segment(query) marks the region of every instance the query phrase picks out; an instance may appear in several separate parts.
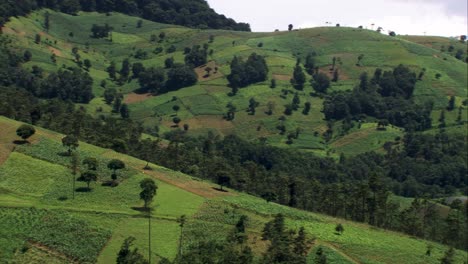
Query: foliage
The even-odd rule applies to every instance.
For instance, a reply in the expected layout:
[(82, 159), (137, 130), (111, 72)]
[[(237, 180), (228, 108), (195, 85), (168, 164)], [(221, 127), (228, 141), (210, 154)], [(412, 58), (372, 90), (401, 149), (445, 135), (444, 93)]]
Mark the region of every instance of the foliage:
[(240, 88), (245, 87), (251, 84), (267, 80), (268, 67), (264, 58), (256, 53), (252, 53), (249, 57), (246, 62), (236, 56), (233, 59), (230, 64), (231, 72), (227, 77), (229, 81), (231, 87), (236, 88)]
[(24, 124), (23, 124), (16, 130), (16, 134), (24, 140), (26, 140), (30, 137), (35, 134), (36, 131), (34, 127), (30, 125)]
[(133, 237), (129, 237), (124, 240), (124, 241), (118, 254), (116, 262), (118, 264), (145, 264), (150, 263), (146, 260), (145, 260), (142, 254), (138, 252), (138, 248), (134, 248), (132, 251), (130, 248), (133, 244), (133, 241), (136, 239)]
[(143, 180), (140, 183), (140, 187), (142, 190), (140, 193), (140, 200), (141, 198), (144, 202), (144, 207), (147, 208), (148, 206), (152, 201), (155, 195), (158, 188), (154, 180), (148, 178)]
[(79, 11), (119, 12), (131, 15), (140, 15), (146, 19), (162, 23), (183, 25), (191, 27), (238, 30), (241, 31), (250, 31), (250, 25), (246, 23), (236, 23), (233, 19), (229, 19), (222, 15), (217, 14), (214, 10), (210, 8), (207, 2), (200, 0), (189, 1), (187, 0), (177, 0), (169, 2), (155, 0), (147, 1), (130, 2), (124, 1), (98, 1), (94, 0), (82, 1), (73, 0), (65, 1), (46, 1), (32, 0), (22, 1), (20, 5), (11, 0), (3, 1), (0, 7), (0, 25), (6, 22), (10, 16), (15, 16), (24, 15), (37, 8), (48, 8), (74, 15)]

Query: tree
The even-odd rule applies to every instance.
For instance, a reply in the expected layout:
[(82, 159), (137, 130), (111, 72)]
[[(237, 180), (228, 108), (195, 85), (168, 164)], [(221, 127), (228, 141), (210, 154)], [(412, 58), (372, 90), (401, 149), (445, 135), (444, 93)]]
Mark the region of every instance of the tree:
[(323, 251), (322, 247), (319, 247), (317, 251), (316, 250), (316, 255), (314, 259), (314, 263), (317, 264), (325, 264), (327, 263), (327, 259), (325, 253)]
[(449, 100), (449, 102), (447, 108), (448, 111), (451, 111), (455, 109), (455, 98), (456, 100), (455, 96), (452, 95)]
[(26, 50), (23, 55), (23, 58), (25, 62), (29, 62), (32, 58), (32, 53), (28, 50)]
[(110, 105), (114, 99), (117, 95), (117, 93), (116, 89), (112, 88), (111, 88), (104, 90), (104, 99), (106, 103), (106, 104)]
[(185, 56), (184, 60), (186, 65), (188, 65), (191, 67), (198, 67), (203, 65), (207, 63), (207, 54), (208, 56), (206, 49), (202, 49), (200, 45), (196, 45), (191, 48), (191, 50)]
[(165, 68), (168, 69), (172, 68), (174, 65), (174, 58), (172, 57), (168, 58), (166, 58), (164, 64), (165, 64)]
[(135, 237), (129, 237), (124, 240), (124, 241), (119, 252), (118, 253), (116, 263), (119, 264), (146, 264), (150, 263), (148, 261), (144, 259), (143, 254), (139, 253), (137, 247), (132, 250), (129, 248), (133, 246), (133, 242), (135, 241)]
[(108, 168), (113, 171), (112, 175), (112, 180), (116, 180), (117, 178), (117, 176), (116, 171), (125, 168), (125, 163), (123, 161), (116, 159), (112, 159), (107, 165)]
[(290, 23), (288, 26), (288, 31), (292, 31), (293, 27), (292, 23), (291, 25)]
[(27, 139), (33, 135), (34, 135), (36, 131), (34, 127), (30, 125), (24, 124), (23, 124), (16, 130), (16, 134), (23, 139), (23, 141), (27, 142)]
[(310, 111), (311, 107), (311, 103), (310, 102), (306, 102), (304, 105), (304, 108), (302, 113), (305, 115), (308, 115)]
[(180, 106), (179, 105), (175, 105), (171, 108), (176, 112), (178, 112), (180, 110)]
[(144, 201), (144, 208), (147, 209), (149, 204), (153, 201), (153, 199), (156, 194), (158, 187), (153, 179), (152, 179), (146, 178), (148, 179), (143, 179), (140, 183), (140, 187), (142, 190), (139, 195), (140, 195), (140, 199)]
[(432, 251), (433, 247), (433, 245), (429, 244), (427, 244), (426, 253), (425, 252), (426, 256), (431, 256)]
[(396, 33), (394, 31), (390, 31), (389, 34), (389, 36), (395, 37), (396, 35)]
[(176, 64), (168, 71), (167, 75), (166, 90), (168, 91), (172, 91), (185, 87), (191, 86), (196, 84), (198, 80), (198, 78), (195, 72), (191, 67), (181, 64)]
[(276, 88), (276, 79), (271, 79), (270, 88), (273, 88), (271, 89)]
[(206, 76), (209, 77), (211, 72), (213, 69), (212, 68), (208, 66), (209, 67), (207, 67), (204, 69), (206, 73)]
[(335, 231), (340, 234), (342, 234), (344, 232), (344, 228), (342, 224), (340, 223), (335, 227)]
[(141, 87), (142, 91), (149, 92), (154, 93), (152, 94), (157, 94), (164, 90), (165, 81), (166, 79), (166, 75), (163, 69), (159, 68), (150, 67), (144, 71), (139, 74), (139, 83)]
[(464, 53), (462, 49), (458, 49), (455, 55), (455, 58), (460, 59), (458, 60), (462, 60), (463, 59), (463, 55)]
[(293, 98), (292, 104), (291, 105), (294, 111), (297, 111), (299, 107), (300, 103), (300, 98), (298, 93), (296, 92)]
[(98, 24), (93, 24), (91, 30), (93, 39), (94, 38), (106, 38), (110, 35), (113, 28), (106, 24), (104, 26), (96, 25)]
[(50, 14), (47, 10), (44, 15), (44, 28), (46, 32), (48, 32), (50, 28)]
[(360, 54), (358, 57), (358, 60), (356, 64), (357, 66), (361, 66), (362, 59), (364, 58), (364, 54)]
[(338, 69), (335, 69), (333, 73), (332, 83), (333, 82), (337, 82), (339, 78), (339, 74)]
[(83, 173), (82, 173), (80, 178), (77, 180), (86, 182), (87, 186), (87, 189), (90, 190), (90, 185), (91, 181), (96, 181), (97, 179), (97, 173), (94, 171), (87, 171)]
[(41, 40), (41, 35), (40, 34), (36, 34), (35, 37), (35, 42), (36, 44), (40, 44)]
[(138, 78), (141, 72), (142, 72), (146, 69), (145, 68), (142, 63), (138, 62), (134, 63), (133, 62), (132, 69), (132, 74), (133, 72), (132, 78)]
[(310, 52), (306, 57), (305, 63), (304, 66), (306, 70), (307, 73), (311, 75), (313, 74), (316, 67), (316, 63), (315, 59), (316, 53), (314, 52)]
[(142, 21), (141, 19), (137, 21), (137, 28), (141, 28), (143, 24), (143, 19)]
[(249, 102), (248, 111), (249, 111), (251, 115), (255, 115), (256, 110), (256, 106), (257, 107), (259, 106), (259, 102), (257, 102), (254, 98), (250, 98)]
[(450, 264), (454, 263), (454, 258), (455, 252), (453, 247), (450, 247), (445, 253), (442, 259), (441, 260), (441, 264)]
[(130, 111), (127, 104), (126, 105), (125, 103), (121, 105), (120, 110), (121, 117), (124, 119), (128, 119), (130, 116)]
[(467, 36), (466, 35), (462, 35), (461, 34), (460, 39), (461, 42), (465, 42), (467, 38)]
[(116, 78), (116, 74), (117, 70), (116, 71), (116, 66), (115, 62), (112, 61), (108, 67), (107, 66), (107, 71), (109, 75), (109, 77), (113, 80), (117, 79)]
[(170, 47), (166, 49), (166, 51), (169, 55), (169, 53), (174, 53), (177, 49), (175, 45), (171, 45)]
[(186, 217), (184, 214), (177, 219), (178, 224), (179, 222), (180, 232), (179, 238), (178, 253), (178, 254), (179, 259), (182, 255), (182, 251), (183, 233), (183, 229), (186, 222)]
[(446, 127), (445, 118), (445, 110), (442, 110), (441, 112), (438, 120), (440, 124), (439, 123), (439, 128), (443, 128)]
[(90, 69), (92, 65), (90, 60), (89, 59), (85, 59), (84, 62), (84, 67), (85, 67), (88, 72), (89, 70)]
[(86, 157), (82, 162), (83, 165), (86, 165), (88, 170), (96, 171), (98, 167), (98, 162), (96, 158), (92, 157)]
[(182, 120), (178, 117), (174, 117), (173, 120), (173, 122), (177, 127), (181, 121)]
[(307, 256), (307, 255), (309, 248), (307, 244), (306, 233), (304, 227), (301, 227), (299, 230), (298, 234), (294, 241), (294, 246), (293, 251), (296, 255), (301, 256)]
[(68, 135), (63, 138), (62, 139), (62, 144), (64, 147), (68, 147), (68, 156), (71, 156), (72, 150), (75, 150), (79, 145), (78, 138), (73, 135)]
[(436, 73), (435, 76), (436, 79), (439, 79), (443, 76), (439, 73)]
[(122, 63), (122, 67), (119, 73), (120, 73), (120, 77), (125, 81), (128, 77), (130, 73), (130, 63), (128, 58), (124, 59)]
[(235, 105), (231, 102), (229, 102), (226, 106), (228, 109), (226, 116), (226, 120), (230, 121), (234, 120), (235, 116), (235, 113), (237, 109)]
[(231, 177), (225, 171), (221, 171), (217, 173), (217, 182), (219, 185), (221, 190), (223, 191), (223, 187), (226, 186), (230, 185), (231, 179)]
[(326, 93), (327, 90), (330, 86), (330, 80), (326, 74), (320, 72), (320, 73), (315, 74), (313, 79), (311, 82), (314, 89), (317, 93)]
[(306, 77), (301, 66), (298, 64), (297, 63), (294, 69), (293, 76), (293, 77), (290, 81), (293, 86), (298, 90), (302, 90), (306, 81)]
[(268, 191), (270, 192), (267, 192), (261, 195), (262, 198), (266, 200), (267, 204), (268, 203), (272, 201), (276, 201), (278, 197), (277, 196), (274, 192)]

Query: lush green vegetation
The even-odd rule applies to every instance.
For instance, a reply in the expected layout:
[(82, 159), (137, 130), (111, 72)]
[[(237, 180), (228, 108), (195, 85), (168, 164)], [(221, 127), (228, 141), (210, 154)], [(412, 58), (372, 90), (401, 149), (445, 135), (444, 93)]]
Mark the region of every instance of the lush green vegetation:
[[(335, 123), (330, 131), (322, 113), (324, 98), (315, 94), (316, 81), (310, 82), (312, 78), (307, 75), (302, 90), (296, 91), (290, 81), (299, 58), (301, 67), (317, 78), (327, 74), (331, 80), (337, 70), (339, 78), (327, 89), (327, 93), (351, 90), (359, 85), (362, 72), (372, 73), (379, 67), (385, 72), (402, 63), (418, 75), (425, 72), (415, 84), (412, 101), (422, 107), (432, 100), (434, 112), (446, 107), (451, 95), (455, 96), (456, 108), (463, 107), (462, 123), (466, 116), (466, 108), (462, 104), (467, 81), (465, 72), (466, 64), (449, 57), (445, 61), (439, 51), (396, 38), (391, 38), (371, 31), (347, 28), (319, 28), (288, 32), (254, 34), (220, 31), (199, 31), (142, 20), (142, 27), (137, 27), (139, 18), (115, 14), (108, 16), (92, 13), (81, 13), (78, 17), (49, 11), (49, 27), (47, 33), (44, 28), (45, 10), (30, 14), (29, 18), (13, 18), (3, 30), (20, 46), (26, 48), (32, 56), (23, 64), (28, 71), (23, 71), (15, 78), (21, 80), (21, 85), (37, 95), (54, 97), (52, 90), (42, 89), (41, 80), (51, 72), (58, 72), (61, 65), (71, 69), (80, 68), (93, 79), (92, 88), (93, 99), (87, 104), (82, 105), (91, 116), (124, 116), (143, 122), (145, 132), (160, 137), (177, 127), (173, 121), (177, 118), (179, 127), (187, 127), (187, 133), (196, 136), (212, 130), (222, 135), (233, 133), (252, 140), (266, 139), (269, 144), (288, 148), (308, 150), (320, 155), (339, 156), (340, 152), (351, 153), (345, 148), (335, 149), (335, 142), (350, 133), (350, 127), (360, 127), (356, 120), (352, 119), (343, 123)], [(232, 90), (228, 88), (230, 69), (229, 65), (235, 56), (246, 60), (253, 53), (264, 57), (268, 71), (265, 81), (241, 89), (233, 97)], [(93, 39), (91, 32), (92, 25), (106, 25), (113, 28), (112, 38)], [(389, 120), (387, 116), (379, 114), (370, 118), (360, 118), (362, 125), (376, 122), (373, 117)], [(359, 153), (379, 149), (379, 145), (363, 144)], [(390, 131), (378, 130), (381, 138), (391, 138), (394, 134)], [(195, 81), (193, 72), (180, 64), (200, 66), (194, 70), (199, 78)], [(44, 77), (34, 75), (33, 65), (42, 68)], [(250, 111), (249, 102), (253, 98), (258, 104), (255, 112)], [(135, 94), (131, 91), (157, 93), (157, 96)], [(71, 93), (66, 97), (79, 102), (82, 98)], [(447, 122), (447, 126), (457, 126), (458, 122), (454, 119)], [(35, 44), (35, 34), (42, 35), (39, 44)], [(18, 51), (18, 61), (22, 60), (24, 51)], [(433, 117), (432, 124), (436, 128), (438, 117)], [(391, 100), (386, 98), (385, 106), (394, 104)], [(412, 108), (403, 104), (405, 112), (410, 112)], [(275, 88), (271, 88), (270, 78), (275, 80)], [(141, 72), (152, 73), (142, 75), (142, 82), (138, 82)], [(235, 117), (229, 122), (225, 121), (227, 115)], [(113, 64), (115, 73), (110, 74), (109, 68)], [(91, 63), (90, 67), (84, 66), (86, 59)], [(332, 41), (338, 38), (344, 41), (339, 43)], [(310, 109), (306, 112), (306, 103), (310, 103)], [(55, 53), (55, 64), (50, 58)], [(441, 74), (441, 78), (434, 78), (437, 73)], [(386, 141), (380, 141), (380, 149)], [(298, 103), (294, 103), (297, 94)], [(458, 42), (455, 46), (464, 45)]]
[[(80, 11), (108, 13), (113, 11), (124, 13), (131, 15), (137, 15), (149, 20), (165, 23), (189, 26), (189, 27), (223, 29), (246, 31), (250, 31), (250, 24), (242, 23), (237, 23), (232, 19), (227, 18), (223, 15), (219, 15), (212, 9), (211, 9), (206, 1), (198, 0), (193, 0), (189, 1), (183, 0), (170, 1), (170, 2), (158, 0), (144, 1), (124, 1), (120, 0), (102, 1), (96, 0), (74, 1), (54, 1), (30, 0), (18, 2), (9, 0), (3, 1), (0, 7), (0, 25), (3, 25), (12, 16), (17, 16), (26, 15), (33, 10), (40, 8), (48, 8), (72, 15), (77, 15)], [(50, 22), (48, 21), (43, 24), (48, 31), (50, 26)], [(134, 25), (139, 28), (143, 26), (143, 21)]]
[[(67, 136), (1, 119), (0, 144), (0, 207), (38, 208), (39, 219), (44, 215), (53, 220), (51, 224), (36, 225), (37, 218), (26, 216), (24, 230), (37, 229), (39, 233), (18, 231), (10, 234), (15, 242), (5, 247), (7, 260), (24, 261), (40, 256), (59, 263), (72, 260), (107, 263), (115, 261), (117, 255), (143, 264), (148, 255), (165, 263), (166, 258), (177, 263), (282, 262), (306, 263), (327, 257), (335, 262), (390, 263), (437, 263), (446, 251), (460, 261), (466, 254), (466, 205), (455, 201), (448, 207), (439, 206), (436, 200), (466, 192), (468, 184), (466, 177), (466, 64), (458, 56), (441, 58), (446, 53), (395, 37), (391, 38), (368, 30), (345, 28), (320, 28), (287, 32), (255, 33), (193, 29), (157, 23), (116, 13), (101, 14), (77, 12), (94, 1), (67, 1), (51, 7), (63, 11), (41, 10), (24, 17), (11, 18), (0, 37), (0, 85), (0, 115), (63, 133)], [(67, 236), (59, 237), (48, 230), (63, 222), (63, 231), (94, 232), (90, 244), (94, 252), (73, 244)], [(148, 225), (153, 226), (155, 240), (150, 247), (147, 243)], [(143, 3), (126, 10), (138, 16)], [(391, 193), (409, 197), (402, 205)], [(388, 230), (399, 231), (431, 242), (415, 239)], [(437, 242), (463, 250), (451, 252)], [(233, 188), (262, 198), (237, 193), (227, 188)], [(328, 214), (336, 219), (292, 208)], [(27, 12), (35, 6), (26, 7), (17, 14)], [(100, 12), (104, 8), (101, 3), (95, 7)], [(86, 243), (80, 238), (75, 243)]]
[[(6, 259), (22, 260), (40, 258), (59, 263), (72, 259), (103, 263), (113, 262), (124, 240), (130, 235), (136, 238), (134, 244), (146, 258), (148, 253), (147, 238), (148, 219), (144, 217), (144, 212), (133, 210), (143, 205), (138, 194), (140, 181), (148, 177), (160, 177), (160, 173), (169, 175), (171, 185), (157, 179), (158, 188), (153, 207), (152, 231), (154, 235), (152, 246), (154, 259), (174, 259), (178, 251), (180, 228), (176, 220), (183, 214), (188, 217), (183, 232), (183, 246), (184, 258), (192, 259), (200, 245), (223, 245), (225, 251), (206, 251), (213, 257), (228, 251), (237, 254), (229, 239), (241, 216), (246, 215), (245, 231), (248, 238), (245, 243), (251, 248), (254, 261), (260, 260), (269, 243), (261, 239), (262, 228), (275, 214), (282, 213), (286, 219), (286, 228), (298, 231), (301, 226), (305, 227), (307, 241), (316, 241), (307, 246), (313, 248), (307, 259), (314, 259), (318, 246), (322, 247), (328, 259), (343, 262), (356, 260), (366, 263), (392, 263), (397, 255), (401, 263), (436, 263), (446, 250), (443, 246), (433, 243), (432, 256), (420, 259), (425, 251), (427, 242), (413, 239), (403, 235), (369, 227), (365, 225), (309, 213), (273, 203), (268, 203), (261, 199), (229, 191), (230, 196), (223, 198), (212, 198), (208, 200), (187, 191), (203, 193), (211, 197), (224, 194), (203, 183), (194, 181), (189, 178), (150, 164), (152, 171), (145, 171), (146, 175), (136, 172), (145, 166), (145, 162), (79, 142), (76, 152), (82, 157), (94, 156), (98, 161), (98, 174), (106, 177), (111, 173), (105, 166), (109, 160), (118, 158), (130, 166), (119, 174), (125, 179), (116, 187), (101, 186), (102, 179), (93, 185), (91, 192), (76, 192), (73, 200), (71, 193), (72, 168), (66, 168), (72, 158), (61, 154), (68, 149), (59, 142), (63, 136), (36, 128), (38, 135), (33, 137), (34, 144), (17, 146), (17, 151), (10, 154), (8, 159), (0, 168), (0, 203), (3, 207), (0, 223), (5, 226), (19, 226), (15, 229), (5, 228), (1, 229), (13, 243), (2, 243), (2, 252), (7, 252)], [(62, 232), (78, 235), (86, 234), (83, 241), (75, 239), (67, 243), (67, 236), (53, 235)], [(343, 235), (335, 235), (334, 228), (338, 222), (343, 223), (344, 229)], [(19, 124), (3, 118), (1, 124), (6, 126)], [(461, 260), (466, 253), (457, 250), (456, 259)], [(190, 188), (198, 184), (202, 184), (204, 191)], [(48, 222), (39, 221), (44, 217), (52, 220)], [(10, 140), (14, 139), (16, 135), (9, 135)], [(27, 209), (33, 206), (41, 209)], [(94, 238), (88, 236), (91, 231)], [(77, 188), (85, 185), (76, 184)], [(67, 228), (74, 228), (70, 233)], [(371, 253), (369, 247), (375, 248)], [(211, 240), (219, 241), (212, 244)]]

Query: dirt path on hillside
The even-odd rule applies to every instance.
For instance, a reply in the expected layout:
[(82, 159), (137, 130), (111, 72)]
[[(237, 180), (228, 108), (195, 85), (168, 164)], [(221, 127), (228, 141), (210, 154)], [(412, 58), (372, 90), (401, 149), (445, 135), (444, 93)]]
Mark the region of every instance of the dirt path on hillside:
[(130, 104), (142, 102), (149, 99), (153, 97), (151, 93), (140, 94), (134, 93), (130, 93), (125, 96), (124, 103), (126, 104)]
[(144, 170), (146, 163), (135, 158), (128, 156), (125, 159), (125, 155), (117, 153), (111, 150), (103, 154), (103, 156), (111, 159), (116, 158), (121, 159), (129, 166), (143, 174), (149, 175), (156, 179), (160, 180), (164, 182), (202, 197), (207, 198), (211, 198), (227, 196), (232, 196), (237, 195), (231, 192), (223, 192), (217, 190), (217, 185), (207, 182), (197, 178), (193, 178), (187, 175), (178, 175), (178, 173), (154, 164), (149, 164), (150, 167), (155, 168), (152, 170)]
[(73, 260), (69, 257), (68, 256), (49, 247), (38, 242), (30, 241), (28, 241), (29, 245), (54, 257), (65, 261), (68, 263), (80, 263)]
[(316, 244), (318, 245), (324, 245), (333, 250), (346, 259), (352, 263), (356, 264), (360, 264), (362, 263), (358, 260), (348, 255), (342, 251), (334, 245), (330, 243), (322, 241), (321, 241)]
[(14, 136), (16, 136), (16, 126), (6, 124), (2, 124), (1, 128), (0, 129), (0, 165), (2, 165), (8, 158), (10, 154), (14, 151), (15, 145), (13, 142), (15, 140)]

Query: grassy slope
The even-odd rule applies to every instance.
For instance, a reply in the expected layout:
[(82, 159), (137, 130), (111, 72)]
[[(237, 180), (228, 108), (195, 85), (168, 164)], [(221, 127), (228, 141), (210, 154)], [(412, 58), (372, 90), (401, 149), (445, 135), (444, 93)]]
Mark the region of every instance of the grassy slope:
[[(408, 41), (414, 38), (392, 38), (372, 31), (349, 28), (317, 28), (291, 32), (253, 33), (207, 30), (203, 31), (145, 21), (141, 28), (136, 28), (138, 18), (114, 13), (110, 16), (94, 13), (81, 13), (78, 17), (52, 12), (50, 32), (45, 33), (42, 24), (44, 11), (39, 11), (27, 17), (13, 18), (3, 31), (15, 37), (19, 47), (26, 48), (32, 52), (33, 58), (26, 66), (39, 65), (50, 72), (63, 65), (74, 66), (72, 48), (78, 46), (82, 60), (89, 59), (93, 63), (90, 73), (94, 80), (94, 93), (100, 97), (104, 90), (99, 84), (101, 80), (106, 80), (109, 87), (114, 87), (127, 94), (126, 101), (130, 103), (131, 117), (144, 122), (145, 127), (159, 126), (161, 133), (171, 130), (173, 116), (177, 115), (182, 119), (182, 123), (190, 126), (189, 133), (196, 134), (204, 133), (208, 130), (215, 130), (223, 134), (236, 133), (248, 139), (267, 138), (270, 144), (313, 151), (320, 154), (333, 152), (351, 154), (372, 150), (379, 150), (385, 141), (366, 143), (356, 150), (352, 145), (344, 146), (343, 142), (354, 143), (345, 138), (359, 137), (359, 134), (366, 133), (373, 138), (393, 139), (396, 131), (356, 131), (342, 139), (338, 135), (337, 142), (325, 143), (321, 136), (313, 136), (317, 132), (321, 135), (327, 128), (321, 112), (323, 99), (310, 96), (312, 89), (309, 83), (300, 93), (301, 105), (308, 101), (312, 103), (312, 110), (308, 116), (301, 115), (302, 108), (289, 117), (285, 123), (288, 131), (293, 132), (300, 126), (303, 132), (291, 146), (286, 144), (286, 136), (278, 134), (279, 117), (283, 115), (284, 105), (291, 102), (293, 97), (292, 92), (284, 98), (280, 98), (283, 89), (292, 90), (289, 80), (296, 61), (295, 56), (303, 57), (312, 50), (318, 53), (317, 59), (322, 71), (328, 72), (333, 57), (339, 57), (341, 62), (337, 63), (341, 79), (331, 87), (333, 91), (351, 89), (356, 83), (361, 72), (366, 71), (370, 73), (377, 67), (388, 69), (401, 63), (407, 64), (416, 71), (427, 68), (425, 79), (417, 84), (416, 94), (417, 101), (434, 100), (437, 108), (446, 107), (449, 95), (456, 95), (458, 104), (466, 97), (467, 65), (443, 53), (434, 46), (428, 47)], [(130, 92), (139, 86), (136, 79), (119, 87), (110, 81), (105, 70), (111, 61), (115, 61), (119, 69), (122, 59), (129, 58), (132, 63), (140, 61), (146, 66), (163, 66), (165, 58), (174, 57), (177, 62), (183, 62), (183, 48), (194, 45), (207, 43), (210, 35), (215, 36), (215, 41), (208, 46), (215, 51), (209, 58), (211, 67), (218, 66), (219, 72), (208, 78), (202, 78), (196, 86), (154, 97), (136, 96)], [(241, 90), (236, 96), (229, 97), (226, 76), (229, 72), (229, 62), (234, 55), (246, 57), (254, 51), (265, 56), (270, 69), (270, 77), (278, 80), (277, 89), (269, 89), (269, 82), (257, 84)], [(114, 28), (113, 41), (93, 39), (89, 37), (91, 25), (108, 23)], [(237, 106), (238, 112), (233, 122), (226, 122), (222, 118), (227, 102), (232, 102)], [(102, 106), (103, 112), (98, 114), (110, 114), (110, 107), (104, 104), (102, 98), (96, 97), (86, 108), (92, 113)], [(261, 103), (255, 116), (244, 113), (252, 96)], [(175, 44), (177, 51), (171, 54), (155, 54), (151, 52), (157, 47), (166, 48)], [(166, 33), (166, 40), (160, 43), (149, 41), (152, 34), (159, 35), (160, 31)], [(141, 60), (132, 57), (138, 49), (147, 51), (148, 58)], [(271, 117), (265, 114), (267, 102), (275, 103), (274, 113)], [(34, 36), (38, 33), (42, 35), (41, 45), (34, 44)], [(52, 64), (50, 58), (53, 51), (59, 59), (56, 65)], [(365, 55), (361, 66), (356, 66), (357, 58), (361, 54)], [(178, 104), (181, 108), (176, 114), (171, 108)], [(438, 80), (434, 77), (436, 73), (442, 73), (442, 78)], [(203, 75), (203, 68), (196, 70)], [(263, 43), (263, 47), (258, 47), (258, 43)]]
[[(130, 235), (137, 238), (136, 244), (143, 253), (147, 254), (147, 218), (131, 207), (140, 207), (142, 203), (138, 199), (138, 182), (145, 177), (153, 177), (159, 186), (152, 219), (153, 233), (152, 250), (155, 258), (162, 257), (175, 258), (180, 231), (176, 218), (183, 214), (189, 216), (184, 232), (184, 247), (194, 243), (202, 237), (217, 239), (225, 238), (242, 213), (249, 216), (248, 228), (249, 240), (256, 253), (260, 255), (268, 246), (261, 240), (261, 227), (277, 213), (283, 213), (287, 219), (287, 225), (295, 230), (304, 225), (311, 237), (316, 237), (314, 249), (319, 245), (323, 246), (332, 263), (437, 263), (446, 248), (440, 245), (413, 238), (393, 232), (384, 231), (365, 225), (288, 208), (237, 192), (221, 193), (213, 189), (213, 185), (152, 164), (153, 171), (141, 172), (145, 162), (81, 142), (79, 149), (80, 157), (92, 156), (99, 157), (101, 167), (98, 171), (100, 180), (107, 180), (109, 172), (104, 167), (107, 160), (117, 158), (125, 161), (129, 168), (119, 173), (121, 182), (117, 188), (102, 187), (99, 183), (92, 183), (93, 191), (88, 193), (76, 192), (75, 199), (71, 199), (71, 174), (67, 166), (68, 158), (57, 155), (65, 149), (60, 144), (61, 135), (40, 128), (31, 140), (32, 144), (17, 146), (15, 151), (0, 150), (8, 159), (0, 167), (0, 228), (0, 237), (9, 239), (0, 239), (0, 257), (7, 260), (13, 259), (21, 263), (30, 263), (40, 259), (52, 263), (67, 263), (71, 256), (83, 261), (97, 257), (98, 263), (112, 263), (123, 240)], [(18, 122), (0, 117), (0, 127), (18, 127)], [(6, 142), (16, 139), (13, 132), (1, 129), (0, 136)], [(333, 233), (336, 223), (343, 223), (346, 231), (341, 236)], [(423, 256), (427, 243), (434, 244), (433, 257)], [(466, 256), (466, 252), (457, 251), (458, 264)], [(62, 234), (75, 234), (74, 239)], [(90, 232), (94, 236), (79, 236)], [(48, 219), (45, 224), (41, 221), (44, 217)], [(93, 251), (86, 247), (93, 244)], [(311, 250), (310, 262), (314, 254)], [(85, 186), (78, 182), (77, 187)]]

